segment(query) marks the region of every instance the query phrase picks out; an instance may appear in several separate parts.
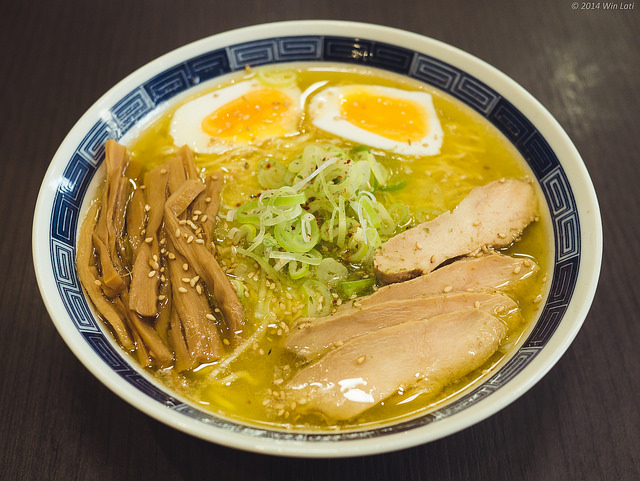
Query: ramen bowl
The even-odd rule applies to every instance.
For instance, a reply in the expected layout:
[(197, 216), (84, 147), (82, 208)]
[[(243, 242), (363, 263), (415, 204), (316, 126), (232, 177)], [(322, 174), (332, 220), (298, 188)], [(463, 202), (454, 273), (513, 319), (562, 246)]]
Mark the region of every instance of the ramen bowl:
[[(334, 21), (294, 21), (254, 26), (215, 35), (174, 50), (135, 71), (103, 95), (76, 123), (57, 151), (43, 181), (35, 211), (33, 227), (33, 257), (40, 291), (57, 330), (83, 365), (115, 394), (156, 420), (207, 441), (244, 450), (277, 455), (307, 457), (336, 457), (365, 455), (397, 450), (437, 440), (484, 420), (519, 398), (548, 372), (561, 357), (580, 330), (595, 293), (602, 255), (601, 221), (594, 189), (581, 157), (561, 126), (537, 100), (504, 74), (480, 60), (447, 44), (416, 34), (377, 25)], [(80, 285), (75, 265), (78, 228), (99, 183), (107, 138), (123, 142), (177, 99), (206, 83), (247, 68), (293, 62), (334, 63), (375, 68), (425, 83), (463, 103), (493, 125), (524, 158), (533, 173), (550, 216), (552, 252), (547, 286), (535, 320), (508, 357), (492, 373), (450, 400), (418, 415), (379, 425), (341, 431), (294, 431), (274, 426), (265, 427), (230, 419), (204, 410), (158, 382), (119, 347), (98, 317)]]

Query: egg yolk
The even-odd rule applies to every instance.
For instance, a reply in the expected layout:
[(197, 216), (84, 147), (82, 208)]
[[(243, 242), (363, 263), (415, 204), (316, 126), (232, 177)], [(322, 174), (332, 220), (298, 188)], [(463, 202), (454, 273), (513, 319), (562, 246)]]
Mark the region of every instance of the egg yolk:
[(413, 142), (421, 140), (427, 133), (429, 128), (428, 114), (422, 106), (412, 101), (360, 91), (346, 94), (341, 101), (340, 110), (341, 116), (351, 123), (362, 129), (398, 142)]
[(202, 130), (207, 134), (213, 137), (237, 141), (245, 143), (283, 135), (291, 131), (292, 127), (291, 123), (295, 121), (295, 114), (292, 110), (293, 101), (287, 94), (275, 89), (266, 88), (251, 91), (242, 96), (232, 100), (207, 116), (202, 122)]

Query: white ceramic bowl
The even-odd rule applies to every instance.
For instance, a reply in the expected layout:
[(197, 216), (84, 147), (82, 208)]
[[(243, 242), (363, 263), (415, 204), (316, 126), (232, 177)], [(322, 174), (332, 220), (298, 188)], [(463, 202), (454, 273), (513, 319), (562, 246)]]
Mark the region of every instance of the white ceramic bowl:
[[(140, 68), (111, 89), (86, 112), (69, 133), (53, 158), (39, 193), (33, 224), (33, 253), (38, 282), (46, 306), (60, 334), (81, 362), (104, 384), (123, 399), (159, 421), (203, 439), (240, 449), (280, 455), (318, 457), (354, 456), (396, 450), (432, 441), (470, 426), (499, 411), (531, 388), (558, 360), (578, 333), (593, 299), (600, 270), (602, 250), (601, 220), (594, 189), (580, 156), (564, 131), (543, 106), (511, 79), (480, 60), (446, 44), (408, 32), (374, 25), (332, 21), (294, 21), (245, 28), (215, 35), (177, 49)], [(104, 156), (104, 141), (109, 138), (121, 139), (138, 124), (158, 112), (170, 99), (207, 80), (250, 66), (292, 61), (342, 62), (372, 66), (418, 79), (439, 88), (470, 106), (500, 129), (528, 161), (545, 195), (553, 223), (555, 256), (549, 292), (534, 328), (509, 360), (485, 382), (448, 405), (409, 421), (364, 431), (326, 434), (291, 433), (248, 426), (203, 412), (156, 383), (119, 350), (93, 313), (81, 289), (74, 264), (76, 234), (83, 206)]]

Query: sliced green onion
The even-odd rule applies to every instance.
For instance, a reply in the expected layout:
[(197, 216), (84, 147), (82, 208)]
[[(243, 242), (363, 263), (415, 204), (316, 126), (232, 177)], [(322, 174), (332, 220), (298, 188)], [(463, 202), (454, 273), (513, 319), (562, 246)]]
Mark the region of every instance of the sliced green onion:
[(382, 185), (378, 186), (378, 190), (388, 192), (401, 190), (407, 186), (407, 182), (405, 181), (401, 181), (396, 183), (388, 185)]
[(306, 276), (309, 272), (309, 264), (305, 263), (300, 263), (296, 261), (292, 261), (288, 263), (288, 271), (289, 275), (293, 280), (297, 280), (302, 278)]
[(239, 244), (242, 240), (246, 238), (248, 242), (253, 242), (256, 236), (256, 227), (252, 224), (244, 224), (239, 227), (234, 227), (230, 229), (227, 235), (228, 238), (231, 239), (234, 244)]
[(367, 152), (366, 159), (369, 163), (370, 169), (378, 183), (383, 186), (386, 182), (388, 178), (388, 174), (381, 165), (382, 164), (378, 163), (374, 156), (371, 152)]
[(291, 261), (298, 262), (310, 265), (318, 265), (322, 262), (322, 257), (318, 251), (313, 249), (307, 253), (297, 253), (278, 251), (271, 251), (269, 254), (269, 258), (276, 259), (281, 259), (285, 261)]
[(305, 220), (298, 218), (292, 222), (280, 223), (275, 225), (274, 232), (274, 236), (280, 246), (287, 251), (297, 253), (307, 252), (313, 248), (318, 242), (320, 238), (320, 231), (313, 215), (306, 213), (312, 217), (313, 221)]
[(277, 206), (291, 206), (303, 204), (306, 200), (306, 197), (305, 193), (297, 193), (295, 194), (281, 195), (274, 198), (272, 204), (272, 205)]
[(255, 199), (245, 203), (241, 207), (237, 209), (236, 214), (236, 218), (238, 222), (243, 223), (250, 223), (258, 225), (260, 224), (260, 217), (258, 213), (259, 212), (260, 204), (259, 199)]
[(375, 285), (375, 278), (366, 278), (358, 280), (350, 281), (345, 281), (340, 283), (341, 290), (346, 297), (350, 298), (355, 295), (360, 296), (368, 290)]
[(285, 87), (296, 82), (297, 75), (294, 70), (284, 69), (261, 68), (256, 71), (258, 72), (256, 76), (259, 81), (265, 85), (273, 87)]
[(320, 317), (328, 315), (331, 309), (332, 297), (328, 286), (316, 280), (311, 279), (304, 282), (302, 288), (306, 292), (307, 302), (307, 316), (312, 317)]
[(398, 226), (403, 226), (409, 219), (409, 210), (406, 205), (400, 203), (396, 203), (391, 205), (387, 208), (387, 211), (392, 218)]
[(285, 184), (285, 177), (287, 173), (287, 169), (284, 165), (277, 161), (269, 159), (265, 159), (259, 163), (257, 170), (257, 179), (259, 183), (263, 188), (274, 189), (281, 187)]
[[(327, 257), (328, 261), (320, 266), (321, 254), (312, 262), (303, 256), (313, 253), (320, 239), (335, 253), (337, 246), (341, 258), (354, 263), (369, 262), (376, 249), (398, 229), (400, 222), (409, 218), (408, 209), (399, 205), (388, 211), (372, 192), (376, 188), (393, 190), (399, 188), (401, 183), (387, 185), (389, 172), (366, 146), (357, 146), (348, 153), (336, 146), (312, 143), (306, 146), (301, 154), (286, 166), (272, 159), (263, 159), (258, 168), (258, 180), (265, 189), (258, 198), (246, 202), (235, 212), (234, 219), (242, 227), (232, 228), (227, 235), (237, 243), (245, 240), (252, 245), (245, 249), (260, 259), (259, 263), (278, 273), (288, 264), (289, 278), (299, 279), (309, 275), (320, 276), (327, 286), (331, 281), (331, 268), (325, 273), (326, 266), (341, 266), (337, 260)], [(340, 268), (337, 277), (345, 274)]]
[(364, 145), (361, 144), (356, 146), (351, 149), (351, 153), (356, 154), (354, 153), (364, 152), (370, 152), (370, 148), (368, 146)]
[(230, 281), (235, 287), (236, 292), (239, 298), (242, 299), (245, 295), (245, 289), (243, 283), (236, 279), (231, 278)]
[(273, 280), (281, 281), (281, 276), (264, 258), (257, 254), (248, 250), (238, 247), (237, 252), (252, 259), (256, 261), (269, 277)]
[(333, 286), (348, 276), (348, 269), (343, 264), (332, 258), (329, 257), (322, 259), (318, 266), (315, 273), (317, 279), (322, 282), (330, 286)]

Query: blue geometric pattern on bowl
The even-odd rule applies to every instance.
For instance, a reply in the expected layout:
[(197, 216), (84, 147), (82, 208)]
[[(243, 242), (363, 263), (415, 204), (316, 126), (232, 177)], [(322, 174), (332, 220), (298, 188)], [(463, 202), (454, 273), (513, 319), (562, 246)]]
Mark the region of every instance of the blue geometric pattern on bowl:
[[(66, 309), (78, 330), (100, 358), (123, 378), (153, 399), (185, 415), (222, 428), (262, 437), (319, 441), (358, 439), (400, 432), (430, 423), (451, 415), (485, 398), (503, 386), (533, 360), (554, 333), (571, 299), (578, 275), (581, 245), (579, 219), (576, 203), (566, 175), (553, 151), (537, 129), (523, 114), (497, 92), (469, 74), (445, 62), (408, 49), (365, 39), (331, 36), (297, 36), (273, 38), (244, 43), (209, 52), (169, 68), (130, 92), (111, 107), (109, 118), (100, 120), (88, 131), (68, 163), (56, 191), (51, 218), (50, 255), (59, 292)], [(109, 138), (120, 139), (133, 125), (163, 102), (206, 80), (250, 66), (303, 61), (323, 61), (365, 65), (402, 74), (429, 84), (457, 98), (484, 116), (506, 136), (528, 162), (544, 193), (553, 223), (555, 260), (550, 292), (539, 319), (528, 338), (506, 365), (482, 385), (451, 404), (409, 421), (368, 431), (325, 434), (285, 433), (238, 424), (196, 409), (182, 402), (150, 382), (131, 367), (121, 351), (114, 347), (99, 325), (84, 297), (75, 268), (75, 245), (79, 214), (88, 185), (104, 157), (104, 142)]]

